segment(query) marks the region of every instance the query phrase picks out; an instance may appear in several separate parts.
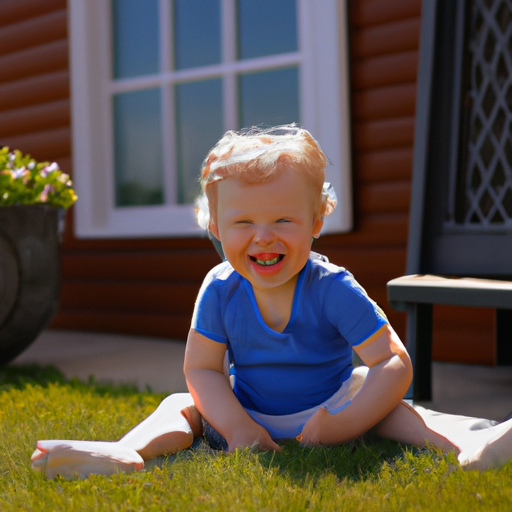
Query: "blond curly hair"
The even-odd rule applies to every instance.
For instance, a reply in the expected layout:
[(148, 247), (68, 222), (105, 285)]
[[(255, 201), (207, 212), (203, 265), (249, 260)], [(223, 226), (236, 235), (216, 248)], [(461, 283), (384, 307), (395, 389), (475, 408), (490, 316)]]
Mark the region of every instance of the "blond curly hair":
[(210, 151), (202, 164), (200, 182), (203, 192), (196, 202), (196, 214), (199, 225), (205, 229), (209, 228), (211, 222), (215, 222), (216, 212), (216, 182), (231, 177), (236, 177), (250, 183), (255, 183), (269, 180), (285, 168), (293, 168), (308, 181), (313, 193), (317, 194), (322, 216), (326, 216), (333, 212), (336, 205), (335, 195), (324, 185), (325, 177), (325, 168), (328, 162), (318, 143), (308, 131), (295, 124), (288, 124), (265, 129), (254, 127), (238, 131), (228, 131)]

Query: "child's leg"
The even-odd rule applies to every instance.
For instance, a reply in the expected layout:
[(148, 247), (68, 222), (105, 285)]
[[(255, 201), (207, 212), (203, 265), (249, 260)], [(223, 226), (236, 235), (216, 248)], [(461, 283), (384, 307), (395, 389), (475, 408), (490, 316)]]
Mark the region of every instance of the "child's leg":
[(162, 401), (155, 412), (135, 427), (117, 442), (135, 449), (141, 455), (144, 460), (149, 460), (163, 454), (173, 453), (181, 449), (187, 448), (192, 444), (194, 437), (202, 435), (202, 424), (200, 415), (193, 403), (190, 393), (181, 393), (171, 395)]
[[(409, 444), (413, 444), (419, 446), (424, 446), (428, 445), (438, 447), (445, 451), (458, 450), (456, 446), (448, 440), (445, 436), (441, 435), (428, 427), (422, 417), (411, 407), (406, 402), (401, 402), (390, 414), (374, 427), (376, 434), (382, 437)], [(354, 369), (350, 378), (343, 386), (340, 390), (327, 404), (327, 409), (332, 415), (347, 406), (361, 388), (369, 371), (367, 367), (362, 366)]]
[[(45, 473), (48, 478), (53, 478), (58, 474), (64, 477), (74, 477), (85, 478), (89, 473), (108, 474), (118, 471), (126, 472), (143, 469), (145, 460), (149, 460), (163, 454), (169, 454), (188, 447), (193, 443), (193, 439), (202, 435), (202, 418), (197, 410), (189, 393), (177, 393), (165, 398), (154, 412), (117, 442), (103, 442), (64, 440), (38, 441), (37, 448), (32, 455), (32, 467), (36, 470)], [(229, 378), (228, 358), (226, 353), (224, 374)]]
[(36, 450), (32, 456), (32, 468), (45, 473), (48, 478), (53, 478), (58, 474), (64, 477), (78, 476), (82, 478), (91, 473), (110, 474), (116, 471), (131, 471), (144, 468), (143, 459), (148, 460), (157, 456), (187, 448), (192, 444), (194, 436), (202, 434), (202, 425), (200, 416), (194, 406), (190, 393), (181, 393), (168, 396), (152, 414), (117, 442), (65, 441), (38, 441)]
[(440, 448), (444, 451), (456, 450), (462, 468), (469, 470), (474, 469), (483, 470), (501, 467), (512, 459), (512, 420), (498, 423), (483, 419), (454, 415), (427, 410), (420, 407), (414, 409), (403, 401), (383, 420), (374, 429), (379, 436), (398, 441), (419, 446), (432, 446)]
[(378, 436), (400, 442), (414, 445), (422, 447), (427, 446), (436, 447), (446, 451), (453, 451), (459, 452), (459, 447), (442, 434), (428, 427), (421, 415), (409, 405), (402, 401), (394, 410), (379, 423), (375, 427), (375, 432)]

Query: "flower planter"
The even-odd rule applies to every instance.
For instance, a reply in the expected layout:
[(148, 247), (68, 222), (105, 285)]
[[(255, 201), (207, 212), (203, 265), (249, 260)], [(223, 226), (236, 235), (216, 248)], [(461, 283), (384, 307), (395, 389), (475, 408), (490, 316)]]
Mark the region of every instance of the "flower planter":
[(0, 207), (0, 365), (4, 365), (13, 359), (35, 340), (39, 334), (49, 323), (58, 309), (58, 300), (60, 288), (60, 263), (59, 246), (60, 242), (59, 219), (65, 211), (48, 205), (38, 204), (34, 205), (17, 205)]

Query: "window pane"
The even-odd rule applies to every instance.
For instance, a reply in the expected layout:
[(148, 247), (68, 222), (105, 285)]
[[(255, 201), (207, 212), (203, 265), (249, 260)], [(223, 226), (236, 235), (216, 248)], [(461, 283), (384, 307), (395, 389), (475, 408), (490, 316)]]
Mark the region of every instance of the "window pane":
[(296, 0), (238, 0), (239, 58), (244, 59), (289, 52), (297, 51), (297, 27)]
[(221, 59), (220, 16), (220, 0), (174, 0), (174, 29), (175, 69), (181, 69), (219, 63)]
[(113, 57), (114, 67), (113, 72), (114, 78), (123, 78), (159, 72), (159, 23), (158, 0), (112, 0), (113, 41)]
[(300, 123), (298, 79), (298, 68), (288, 68), (277, 70), (251, 74), (241, 75), (239, 80), (240, 96), (240, 127), (248, 127), (254, 125), (275, 125), (295, 122)]
[(181, 84), (176, 87), (176, 99), (178, 151), (178, 204), (191, 204), (199, 193), (198, 177), (201, 165), (206, 154), (223, 134), (222, 82), (220, 78), (211, 80)]
[(163, 187), (163, 167), (161, 121), (161, 99), (160, 88), (126, 93), (114, 96), (114, 122), (115, 162), (116, 206), (148, 205), (163, 204), (164, 200)]

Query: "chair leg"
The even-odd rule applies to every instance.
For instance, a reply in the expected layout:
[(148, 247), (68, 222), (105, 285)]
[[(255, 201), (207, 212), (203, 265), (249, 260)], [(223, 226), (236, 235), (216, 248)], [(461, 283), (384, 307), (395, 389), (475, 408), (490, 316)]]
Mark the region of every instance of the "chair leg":
[(412, 360), (414, 374), (412, 388), (407, 393), (406, 398), (411, 398), (412, 395), (413, 400), (432, 400), (432, 394), (431, 388), (432, 372), (431, 366), (432, 352), (432, 304), (425, 304), (413, 303), (407, 305), (408, 320), (407, 335), (407, 348)]
[(496, 365), (512, 365), (512, 310), (506, 309), (496, 309)]

